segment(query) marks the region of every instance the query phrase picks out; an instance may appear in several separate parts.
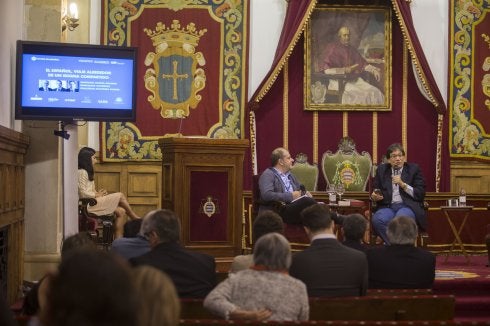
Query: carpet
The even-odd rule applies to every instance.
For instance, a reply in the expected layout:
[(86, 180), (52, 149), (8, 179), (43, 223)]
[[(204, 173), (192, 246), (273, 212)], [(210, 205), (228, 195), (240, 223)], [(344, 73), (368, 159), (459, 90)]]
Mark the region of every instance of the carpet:
[(447, 260), (445, 255), (439, 255), (436, 260), (436, 278), (433, 289), (434, 294), (453, 294), (455, 297), (455, 321), (490, 321), (490, 267), (487, 266), (488, 262), (488, 256), (469, 256), (469, 263), (464, 256), (449, 256)]

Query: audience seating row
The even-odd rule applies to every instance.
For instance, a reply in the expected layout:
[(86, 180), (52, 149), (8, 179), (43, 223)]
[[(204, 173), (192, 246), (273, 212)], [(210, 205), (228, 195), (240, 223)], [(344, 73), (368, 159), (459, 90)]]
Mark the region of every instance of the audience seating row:
[[(421, 295), (374, 295), (362, 297), (322, 298), (310, 298), (310, 320), (353, 320), (374, 321), (389, 320), (393, 321), (404, 320), (452, 320), (454, 316), (454, 311), (455, 299), (453, 295), (431, 295), (423, 294)], [(203, 300), (199, 299), (181, 299), (181, 318), (185, 320), (200, 319), (214, 319), (217, 318), (203, 307)]]
[(354, 321), (350, 320), (342, 321), (330, 321), (326, 320), (314, 321), (305, 321), (301, 322), (293, 321), (287, 321), (279, 322), (277, 321), (261, 322), (246, 320), (233, 320), (211, 319), (181, 319), (179, 325), (183, 326), (194, 325), (326, 325), (335, 326), (344, 325), (348, 326), (351, 325), (368, 326), (372, 325), (379, 326), (429, 326), (427, 325), (436, 326), (466, 326), (466, 325), (470, 326), (489, 325), (489, 322), (449, 321), (418, 320), (416, 321)]
[[(318, 325), (370, 325), (436, 325), (435, 321), (441, 321), (440, 325), (451, 325), (454, 315), (455, 299), (453, 295), (414, 294), (412, 293), (430, 293), (430, 290), (416, 290), (371, 290), (371, 295), (363, 297), (323, 298), (310, 298), (310, 321), (291, 324)], [(218, 318), (203, 307), (203, 299), (181, 299), (181, 325), (192, 325), (199, 324), (203, 325), (226, 324), (252, 325), (261, 323), (246, 321), (226, 321)], [(30, 318), (17, 314), (16, 318), (19, 325), (27, 325)], [(380, 292), (384, 295), (375, 295)]]
[[(367, 296), (380, 295), (429, 295), (433, 294), (432, 289), (367, 289)], [(217, 274), (217, 282), (219, 283), (226, 279), (230, 274), (227, 272), (221, 271), (217, 271), (216, 276)]]

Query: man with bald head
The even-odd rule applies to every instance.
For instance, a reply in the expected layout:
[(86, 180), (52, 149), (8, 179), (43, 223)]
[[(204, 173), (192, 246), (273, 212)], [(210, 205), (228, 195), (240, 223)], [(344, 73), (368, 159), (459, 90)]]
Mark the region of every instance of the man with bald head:
[[(261, 204), (259, 208), (259, 213), (266, 210), (278, 210), (274, 203), (280, 203), (284, 204), (283, 208), (278, 211), (285, 223), (294, 224), (301, 224), (300, 213), (302, 209), (316, 203), (309, 192), (303, 190), (299, 182), (294, 175), (290, 173), (294, 160), (287, 149), (279, 147), (272, 151), (271, 156), (271, 166), (263, 172), (259, 179), (259, 186), (261, 197)], [(297, 201), (302, 195), (306, 195)]]

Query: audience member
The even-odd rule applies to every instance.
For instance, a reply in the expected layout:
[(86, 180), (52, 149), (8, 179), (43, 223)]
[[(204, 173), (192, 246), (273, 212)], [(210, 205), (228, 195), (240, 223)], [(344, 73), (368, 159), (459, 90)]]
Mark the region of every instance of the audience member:
[[(52, 278), (52, 273), (48, 273), (38, 281), (25, 296), (23, 304), (23, 314), (29, 316), (38, 316), (41, 310), (45, 309), (47, 292)], [(72, 253), (80, 249), (96, 249), (97, 247), (96, 243), (88, 233), (84, 232), (80, 232), (67, 237), (63, 240), (61, 248), (61, 260), (63, 260)]]
[(89, 233), (85, 232), (80, 232), (67, 237), (63, 241), (61, 247), (61, 258), (62, 260), (66, 258), (66, 256), (70, 254), (77, 249), (87, 248), (90, 249), (97, 249), (96, 243)]
[(432, 288), (435, 277), (435, 256), (430, 252), (420, 248), (415, 247), (418, 232), (416, 223), (411, 217), (400, 216), (393, 219), (388, 225), (387, 234), (390, 245), (373, 248), (366, 252), (368, 260), (369, 270), (369, 288), (393, 288), (397, 289), (408, 288)]
[[(124, 237), (116, 239), (112, 242), (111, 251), (123, 257), (128, 260), (131, 258), (140, 256), (150, 251), (150, 244), (145, 234), (149, 232), (148, 227), (149, 225), (148, 220), (145, 215), (144, 219), (140, 219), (129, 221), (125, 225), (124, 229), (125, 229)], [(139, 228), (137, 233), (134, 232), (134, 228), (139, 225)]]
[(361, 296), (366, 294), (368, 282), (368, 269), (366, 255), (362, 252), (342, 245), (336, 238), (333, 230), (334, 226), (329, 208), (323, 204), (316, 204), (305, 209), (301, 212), (303, 224), (312, 244), (303, 251), (294, 255), (290, 271), (290, 275), (306, 283), (309, 297)]
[(406, 162), (404, 149), (402, 145), (398, 143), (394, 143), (389, 146), (385, 155), (388, 162), (379, 165), (376, 171), (376, 175), (374, 179), (374, 189), (371, 195), (371, 199), (376, 202), (376, 210), (372, 218), (373, 229), (383, 240), (387, 244), (389, 243), (386, 234), (386, 229), (389, 222), (396, 216), (406, 216), (414, 219), (421, 228), (425, 230), (427, 226), (427, 217), (424, 209), (425, 187), (425, 180), (418, 164)]
[(151, 249), (148, 253), (130, 259), (131, 264), (135, 266), (144, 265), (150, 265), (159, 269), (167, 273), (172, 280), (181, 298), (189, 297), (194, 298), (204, 297), (213, 289), (216, 284), (216, 271), (214, 258), (206, 254), (188, 250), (179, 244), (180, 232), (180, 222), (174, 212), (166, 209), (150, 211), (145, 218), (145, 225), (148, 219), (148, 227), (144, 235), (148, 238)]
[[(274, 232), (282, 234), (284, 233), (284, 225), (282, 220), (280, 216), (276, 213), (272, 211), (264, 211), (255, 218), (252, 229), (252, 243), (255, 244), (260, 237), (266, 234)], [(234, 257), (231, 267), (230, 272), (236, 272), (240, 270), (247, 269), (253, 265), (253, 253), (248, 255), (241, 255)]]
[(126, 214), (132, 219), (137, 219), (141, 218), (132, 210), (129, 203), (123, 193), (119, 192), (108, 194), (106, 190), (101, 190), (97, 191), (94, 182), (94, 165), (96, 161), (96, 151), (93, 149), (88, 147), (84, 147), (79, 151), (78, 158), (78, 190), (79, 198), (97, 198), (97, 204), (93, 206), (88, 206), (88, 212), (100, 216), (106, 215), (114, 213), (116, 217), (115, 224), (115, 238), (123, 237), (123, 229), (125, 221), (124, 216)]
[(356, 214), (351, 214), (345, 217), (343, 221), (342, 228), (344, 238), (343, 245), (365, 252), (367, 248), (363, 241), (362, 241), (366, 231), (367, 227), (367, 221), (365, 217), (358, 213), (354, 213)]
[(180, 316), (180, 302), (174, 285), (169, 277), (163, 272), (153, 267), (145, 265), (134, 268), (133, 277), (138, 304), (137, 311), (138, 325), (143, 326), (175, 326), (179, 324)]
[(143, 219), (134, 219), (136, 220), (131, 220), (125, 223), (123, 230), (123, 237), (127, 238), (131, 238), (136, 237), (139, 233), (141, 228), (142, 220)]
[(41, 321), (43, 325), (56, 326), (83, 326), (87, 325), (96, 326), (136, 326), (137, 302), (131, 276), (131, 271), (124, 261), (105, 251), (89, 249), (76, 250), (61, 261), (57, 273), (52, 276), (47, 294), (47, 300), (45, 309), (41, 310)]
[(291, 252), (289, 242), (281, 235), (277, 233), (269, 233), (259, 238), (255, 246), (253, 255), (254, 265), (251, 269), (243, 270), (232, 274), (215, 288), (204, 300), (204, 307), (226, 319), (239, 319), (285, 321), (296, 321), (309, 320), (309, 303), (305, 285), (300, 281), (288, 275), (287, 271), (291, 261)]

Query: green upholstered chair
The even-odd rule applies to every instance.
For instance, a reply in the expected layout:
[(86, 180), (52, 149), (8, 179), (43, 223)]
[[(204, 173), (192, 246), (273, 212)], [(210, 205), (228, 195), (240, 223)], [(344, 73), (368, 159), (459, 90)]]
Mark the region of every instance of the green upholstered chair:
[(307, 191), (317, 191), (317, 185), (319, 173), (318, 165), (308, 163), (308, 159), (307, 155), (303, 153), (299, 153), (296, 157), (293, 165), (291, 168), (291, 172), (297, 179), (300, 183), (304, 185)]
[(326, 151), (322, 157), (322, 166), (323, 172), (327, 185), (334, 185), (342, 183), (344, 185), (345, 191), (365, 191), (370, 177), (372, 166), (371, 154), (363, 151), (360, 155), (357, 151), (353, 139), (347, 136), (340, 139), (337, 152)]

